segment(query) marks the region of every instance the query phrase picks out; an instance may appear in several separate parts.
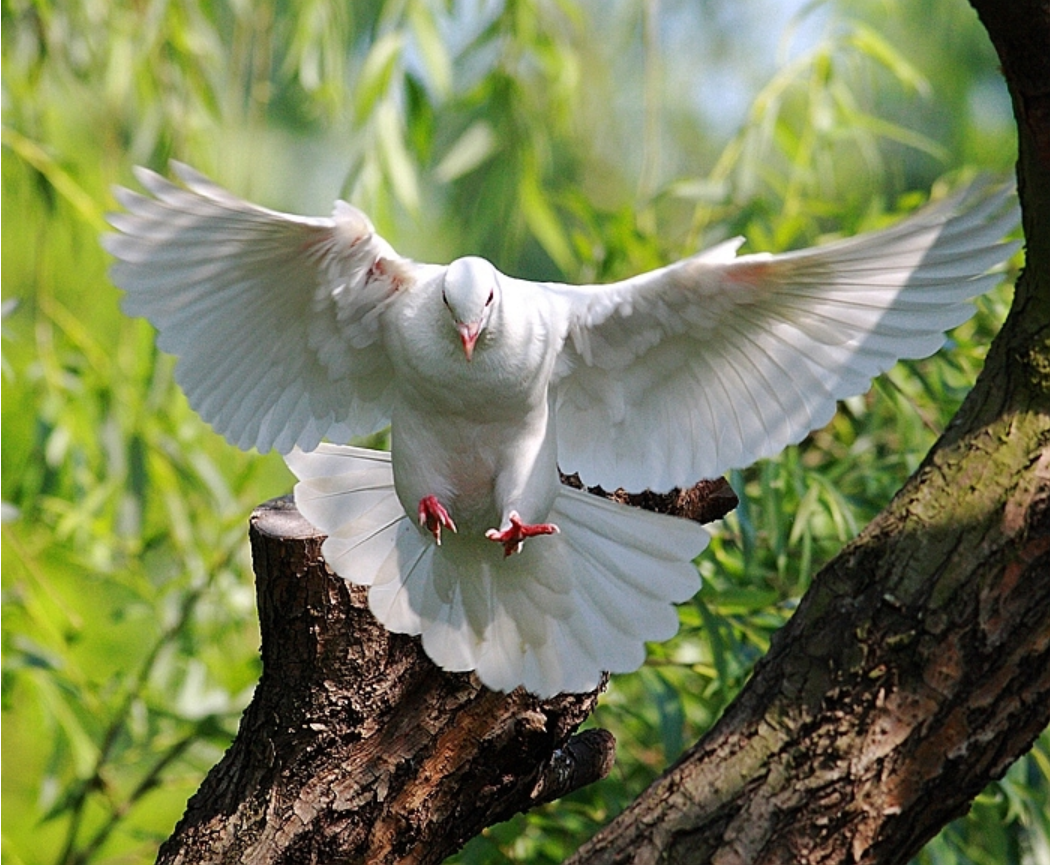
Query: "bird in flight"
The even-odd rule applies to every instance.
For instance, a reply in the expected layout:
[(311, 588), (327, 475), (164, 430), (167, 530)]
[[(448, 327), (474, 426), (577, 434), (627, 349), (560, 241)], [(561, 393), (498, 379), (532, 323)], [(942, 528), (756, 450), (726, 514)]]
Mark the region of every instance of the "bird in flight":
[[(339, 200), (330, 219), (294, 216), (246, 203), (183, 164), (172, 163), (179, 184), (142, 168), (135, 172), (147, 195), (121, 188), (105, 246), (116, 258), (110, 277), (125, 292), (124, 311), (153, 322), (159, 348), (178, 357), (175, 376), (198, 414), (238, 447), (281, 451), (296, 477), (297, 508), (326, 536), (322, 553), (335, 574), (369, 588), (369, 608), (390, 631), (419, 635), (429, 657), (447, 671), (474, 671), (491, 690), (526, 689), (542, 697), (596, 688), (603, 672), (631, 672), (645, 661), (645, 642), (669, 639), (679, 627), (674, 604), (688, 600), (701, 585), (693, 559), (707, 546), (708, 534), (697, 523), (631, 508), (560, 484), (559, 469), (607, 489), (668, 491), (775, 454), (831, 420), (838, 400), (867, 391), (873, 378), (902, 358), (928, 357), (944, 343), (944, 332), (971, 317), (973, 299), (999, 281), (991, 271), (1015, 250), (1002, 239), (1019, 221), (1012, 190), (980, 183), (884, 230), (786, 254), (738, 254), (739, 238), (657, 270), (605, 285), (541, 283), (508, 276), (480, 257), (464, 257), (445, 265), (418, 263), (397, 254), (360, 210)], [(339, 444), (391, 426), (390, 454)]]

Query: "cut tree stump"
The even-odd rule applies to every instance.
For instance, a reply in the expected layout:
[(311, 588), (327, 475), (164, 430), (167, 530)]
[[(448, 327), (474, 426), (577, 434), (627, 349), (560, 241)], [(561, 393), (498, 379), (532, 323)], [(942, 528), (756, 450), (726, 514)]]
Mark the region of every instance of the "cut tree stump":
[[(601, 690), (540, 700), (519, 689), (510, 694), (491, 693), (471, 674), (443, 672), (426, 657), (418, 638), (387, 632), (368, 611), (366, 589), (350, 585), (327, 569), (320, 551), (324, 538), (298, 512), (289, 496), (262, 504), (251, 516), (250, 529), (262, 642), (262, 676), (232, 745), (189, 802), (186, 813), (160, 851), (158, 865), (197, 863), (439, 863), (486, 827), (604, 777), (612, 768), (615, 740), (600, 728), (574, 733), (594, 708)], [(737, 500), (725, 480), (705, 482), (680, 494), (642, 500), (651, 509), (710, 521), (732, 510)], [(620, 491), (611, 497), (638, 501)]]

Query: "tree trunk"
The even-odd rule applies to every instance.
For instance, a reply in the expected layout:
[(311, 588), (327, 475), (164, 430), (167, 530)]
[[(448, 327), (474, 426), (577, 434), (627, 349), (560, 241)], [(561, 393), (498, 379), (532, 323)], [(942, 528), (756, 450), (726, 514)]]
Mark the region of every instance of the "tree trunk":
[(988, 368), (1012, 366), (1008, 393), (986, 386), (967, 404), (964, 416), (884, 513), (817, 577), (791, 621), (778, 634), (748, 684), (715, 727), (640, 798), (569, 861), (575, 865), (602, 863), (874, 863), (907, 862), (946, 822), (966, 812), (972, 799), (1026, 750), (1050, 720), (1050, 423), (1045, 379), (1050, 353), (1013, 340), (1013, 350), (999, 349)]
[(953, 423), (914, 476), (880, 516), (821, 573), (739, 697), (712, 730), (631, 806), (569, 860), (574, 865), (609, 863), (905, 863), (948, 821), (966, 812), (975, 795), (1025, 751), (1050, 721), (1050, 6), (1044, 2), (974, 2), (1002, 58), (1019, 126), (1018, 177), (1028, 255), (1010, 315), (989, 354), (984, 371)]

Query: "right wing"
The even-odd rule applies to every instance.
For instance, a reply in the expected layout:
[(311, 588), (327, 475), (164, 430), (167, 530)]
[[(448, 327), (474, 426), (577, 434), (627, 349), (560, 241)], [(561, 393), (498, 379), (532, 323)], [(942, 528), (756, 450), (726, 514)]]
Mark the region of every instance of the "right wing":
[(1019, 213), (1011, 189), (979, 184), (884, 230), (785, 254), (734, 255), (739, 242), (729, 242), (662, 269), (604, 286), (546, 286), (568, 322), (567, 337), (556, 372), (559, 467), (607, 489), (660, 490), (691, 484), (775, 454), (831, 420), (837, 400), (867, 391), (873, 378), (902, 358), (928, 357), (945, 342), (944, 332), (973, 315), (969, 299), (992, 288), (1002, 277), (988, 271), (1004, 262), (1017, 246), (1001, 239), (1017, 225)]
[(117, 188), (116, 196), (127, 212), (110, 215), (109, 221), (119, 233), (104, 237), (105, 248), (119, 260), (111, 269), (112, 281), (127, 293), (123, 306), (128, 315), (146, 317), (158, 330), (157, 346), (179, 358), (175, 375), (194, 409), (221, 434), (239, 447), (288, 452), (296, 446), (309, 451), (324, 437), (344, 439), (373, 432), (389, 423), (392, 368), (381, 340), (379, 320), (387, 304), (435, 266), (417, 264), (401, 257), (379, 236), (363, 212), (338, 201), (332, 218), (308, 218), (285, 214), (244, 202), (184, 165), (172, 163), (183, 188), (146, 169), (136, 169), (137, 178), (152, 197)]

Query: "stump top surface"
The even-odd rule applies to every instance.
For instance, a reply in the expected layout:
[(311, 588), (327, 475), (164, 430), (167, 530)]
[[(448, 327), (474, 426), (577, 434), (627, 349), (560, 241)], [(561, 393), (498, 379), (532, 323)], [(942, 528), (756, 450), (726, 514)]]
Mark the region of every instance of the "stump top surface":
[(251, 524), (258, 531), (270, 537), (303, 539), (322, 536), (320, 532), (299, 513), (290, 494), (263, 503), (254, 510), (251, 517)]

